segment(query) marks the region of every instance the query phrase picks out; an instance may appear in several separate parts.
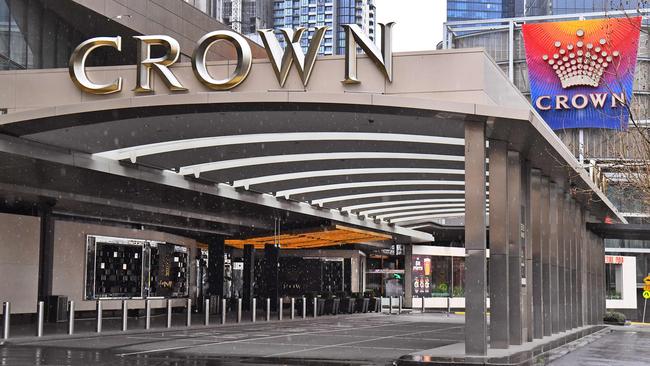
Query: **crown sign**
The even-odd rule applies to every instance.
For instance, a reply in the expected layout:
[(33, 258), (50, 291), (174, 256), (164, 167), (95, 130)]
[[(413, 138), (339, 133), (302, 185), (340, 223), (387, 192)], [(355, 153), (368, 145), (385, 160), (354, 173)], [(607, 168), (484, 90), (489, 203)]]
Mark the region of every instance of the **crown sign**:
[(601, 38), (596, 46), (591, 43), (584, 43), (581, 38), (585, 35), (583, 29), (578, 29), (576, 34), (579, 39), (574, 45), (570, 43), (563, 47), (561, 41), (555, 41), (554, 45), (556, 49), (555, 53), (551, 56), (545, 54), (541, 57), (552, 66), (561, 82), (563, 88), (581, 85), (596, 87), (599, 85), (601, 77), (606, 68), (612, 63), (613, 59), (619, 57), (619, 51), (612, 51), (610, 55), (604, 48), (607, 44), (606, 39)]

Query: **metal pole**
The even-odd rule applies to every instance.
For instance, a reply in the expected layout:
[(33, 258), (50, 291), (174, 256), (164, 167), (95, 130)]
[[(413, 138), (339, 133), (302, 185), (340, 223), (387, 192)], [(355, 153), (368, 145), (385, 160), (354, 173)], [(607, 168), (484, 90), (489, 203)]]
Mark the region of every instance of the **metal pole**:
[(8, 339), (10, 335), (10, 317), (11, 313), (10, 308), (10, 302), (3, 302), (3, 339)]
[(292, 321), (295, 317), (295, 300), (292, 296), (291, 301), (291, 312), (290, 319), (292, 319)]
[(74, 334), (74, 329), (75, 309), (74, 311), (75, 307), (74, 301), (69, 301), (68, 308), (68, 332), (69, 336)]
[(37, 330), (37, 337), (41, 337), (43, 336), (44, 316), (44, 302), (39, 300), (38, 304), (37, 315), (38, 319)]
[(646, 311), (647, 299), (648, 298), (644, 299), (644, 306), (642, 322), (645, 323)]
[(393, 298), (391, 295), (389, 298), (389, 314), (391, 314), (392, 316), (393, 310)]
[(147, 299), (145, 303), (145, 329), (148, 330), (150, 329), (151, 323), (151, 300)]
[(282, 298), (279, 298), (278, 301), (278, 320), (282, 320), (283, 318), (283, 303)]
[(253, 298), (252, 301), (251, 318), (251, 320), (254, 324), (256, 321), (256, 298)]
[(317, 299), (315, 296), (313, 299), (313, 317), (316, 318), (317, 316)]
[(221, 308), (221, 324), (225, 324), (226, 322), (227, 309), (226, 298), (222, 299)]
[(188, 298), (187, 301), (187, 305), (186, 322), (186, 326), (189, 327), (191, 326), (191, 319), (192, 315), (191, 314), (192, 302), (191, 298)]
[(451, 298), (448, 297), (447, 300), (447, 316), (448, 318), (451, 312)]
[(166, 324), (167, 328), (171, 328), (172, 326), (172, 303), (171, 299), (168, 299), (167, 302), (166, 306), (167, 308), (167, 322)]
[(383, 296), (380, 296), (379, 299), (379, 313), (383, 313)]
[(266, 320), (267, 322), (270, 321), (270, 298), (267, 298), (266, 301)]
[(127, 302), (128, 301), (124, 300), (122, 302), (122, 331), (127, 331), (128, 325), (128, 307)]
[(204, 314), (204, 325), (207, 326), (209, 325), (210, 309), (210, 299), (208, 298), (205, 299)]
[(97, 333), (101, 333), (102, 329), (102, 305), (101, 300), (97, 300), (96, 307), (96, 314), (97, 312), (96, 319), (96, 331)]
[(239, 298), (237, 300), (237, 323), (241, 323), (242, 317), (242, 300), (243, 299)]
[(424, 314), (426, 312), (425, 303), (425, 298), (426, 297), (422, 296), (421, 308), (421, 312)]
[(305, 319), (306, 317), (306, 299), (303, 295), (302, 300), (302, 318)]

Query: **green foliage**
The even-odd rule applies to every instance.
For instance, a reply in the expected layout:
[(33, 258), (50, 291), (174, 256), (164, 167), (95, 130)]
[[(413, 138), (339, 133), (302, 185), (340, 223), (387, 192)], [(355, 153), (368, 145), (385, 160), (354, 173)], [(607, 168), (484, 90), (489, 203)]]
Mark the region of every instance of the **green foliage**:
[(619, 312), (613, 312), (609, 311), (605, 313), (604, 319), (603, 319), (605, 323), (616, 324), (621, 324), (619, 325), (625, 324), (626, 319), (625, 315)]
[(617, 290), (608, 290), (606, 298), (609, 299), (616, 299), (614, 300), (622, 299), (621, 293), (616, 291)]
[(452, 290), (452, 296), (455, 297), (464, 297), (464, 288), (460, 286), (454, 286)]
[(438, 291), (441, 292), (447, 292), (448, 290), (448, 285), (445, 283), (440, 283), (438, 286)]

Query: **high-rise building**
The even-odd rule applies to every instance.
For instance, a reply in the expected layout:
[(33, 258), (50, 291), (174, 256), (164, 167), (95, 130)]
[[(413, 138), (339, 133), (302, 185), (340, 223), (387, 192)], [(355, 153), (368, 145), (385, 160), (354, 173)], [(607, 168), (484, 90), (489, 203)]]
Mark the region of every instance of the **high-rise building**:
[(258, 29), (273, 28), (273, 23), (272, 0), (184, 0), (187, 2), (238, 32), (248, 36), (256, 40), (257, 37), (256, 32)]
[(527, 16), (553, 15), (620, 10), (643, 8), (648, 7), (647, 1), (642, 0), (531, 0), (447, 0), (447, 22), (467, 20), (481, 20)]
[(447, 0), (447, 20), (450, 21), (474, 20), (493, 19), (509, 17), (514, 16), (515, 8), (515, 0)]
[(318, 54), (330, 55), (343, 53), (345, 46), (345, 30), (339, 25), (348, 24), (356, 24), (362, 28), (371, 39), (375, 40), (376, 22), (374, 0), (273, 0), (274, 28), (292, 28), (303, 27), (308, 28), (307, 35), (301, 41), (302, 46), (306, 50), (313, 35), (315, 27), (324, 26), (329, 26)]

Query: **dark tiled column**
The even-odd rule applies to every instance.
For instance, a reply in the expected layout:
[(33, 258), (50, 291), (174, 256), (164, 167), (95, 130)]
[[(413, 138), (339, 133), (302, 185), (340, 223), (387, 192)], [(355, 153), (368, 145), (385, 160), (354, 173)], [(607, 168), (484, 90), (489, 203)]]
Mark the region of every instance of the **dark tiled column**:
[(489, 146), (490, 217), (494, 219), (490, 221), (490, 266), (489, 271), (490, 281), (490, 348), (507, 349), (510, 343), (509, 337), (510, 331), (509, 323), (508, 258), (508, 190), (509, 192), (507, 169), (507, 143), (503, 141), (491, 140)]
[(242, 301), (244, 310), (250, 310), (252, 305), (254, 283), (255, 251), (253, 244), (245, 244), (244, 249), (243, 257), (244, 262), (243, 285), (243, 297)]
[(209, 295), (223, 297), (224, 281), (224, 237), (214, 237), (208, 244), (208, 290)]
[(573, 328), (573, 313), (574, 291), (573, 273), (574, 265), (573, 252), (574, 240), (573, 231), (574, 227), (573, 216), (573, 202), (569, 195), (565, 193), (565, 213), (564, 217), (565, 233), (565, 257), (565, 287), (566, 304), (565, 309), (566, 325), (566, 329), (569, 330)]
[(558, 264), (558, 186), (552, 182), (550, 190), (550, 204), (549, 208), (550, 218), (550, 234), (549, 232), (550, 244), (550, 291), (551, 331), (551, 333), (557, 333), (559, 328), (559, 287)]
[(566, 241), (567, 241), (565, 217), (565, 198), (563, 190), (560, 188), (557, 193), (558, 215), (558, 331), (562, 332), (566, 330), (566, 279), (565, 275), (566, 269)]
[(277, 245), (269, 244), (264, 247), (265, 266), (264, 267), (265, 276), (264, 280), (266, 288), (264, 291), (267, 297), (271, 299), (271, 307), (274, 312), (277, 308), (279, 295), (279, 263), (280, 249)]
[(531, 221), (532, 241), (533, 271), (532, 275), (533, 303), (533, 330), (534, 338), (543, 338), (543, 280), (542, 261), (543, 255), (542, 234), (543, 226), (541, 225), (542, 215), (542, 180), (540, 171), (535, 169), (531, 171), (531, 188), (530, 192), (531, 198)]
[(552, 330), (551, 323), (551, 278), (550, 273), (551, 251), (550, 226), (550, 183), (548, 177), (542, 177), (541, 195), (541, 216), (542, 272), (542, 296), (543, 328), (543, 336), (550, 336)]
[(522, 228), (522, 208), (528, 208), (523, 205), (522, 194), (521, 174), (522, 174), (520, 154), (514, 151), (508, 151), (508, 214), (509, 218), (508, 227), (508, 273), (509, 309), (510, 345), (521, 345), (524, 341), (522, 311), (522, 261), (525, 257), (522, 253), (522, 245), (524, 241), (525, 232)]
[(530, 163), (526, 161), (522, 168), (522, 181), (523, 193), (522, 197), (524, 202), (524, 217), (521, 218), (524, 223), (525, 234), (524, 243), (523, 247), (525, 284), (524, 291), (522, 298), (523, 306), (522, 318), (524, 325), (524, 337), (525, 341), (529, 342), (533, 341), (534, 335), (533, 298), (533, 251), (532, 228), (532, 212), (531, 193), (532, 183)]
[(465, 227), (465, 246), (467, 254), (465, 265), (466, 283), (465, 350), (467, 355), (486, 355), (487, 351), (486, 286), (486, 213), (485, 205), (486, 201), (485, 136), (485, 121), (465, 121), (465, 198), (466, 204)]
[(577, 202), (573, 201), (572, 219), (573, 225), (573, 234), (572, 259), (573, 268), (572, 271), (573, 290), (572, 315), (573, 328), (577, 328), (579, 325), (579, 297), (580, 293), (579, 278), (579, 266), (580, 262), (579, 251), (580, 244), (579, 237), (579, 207)]

